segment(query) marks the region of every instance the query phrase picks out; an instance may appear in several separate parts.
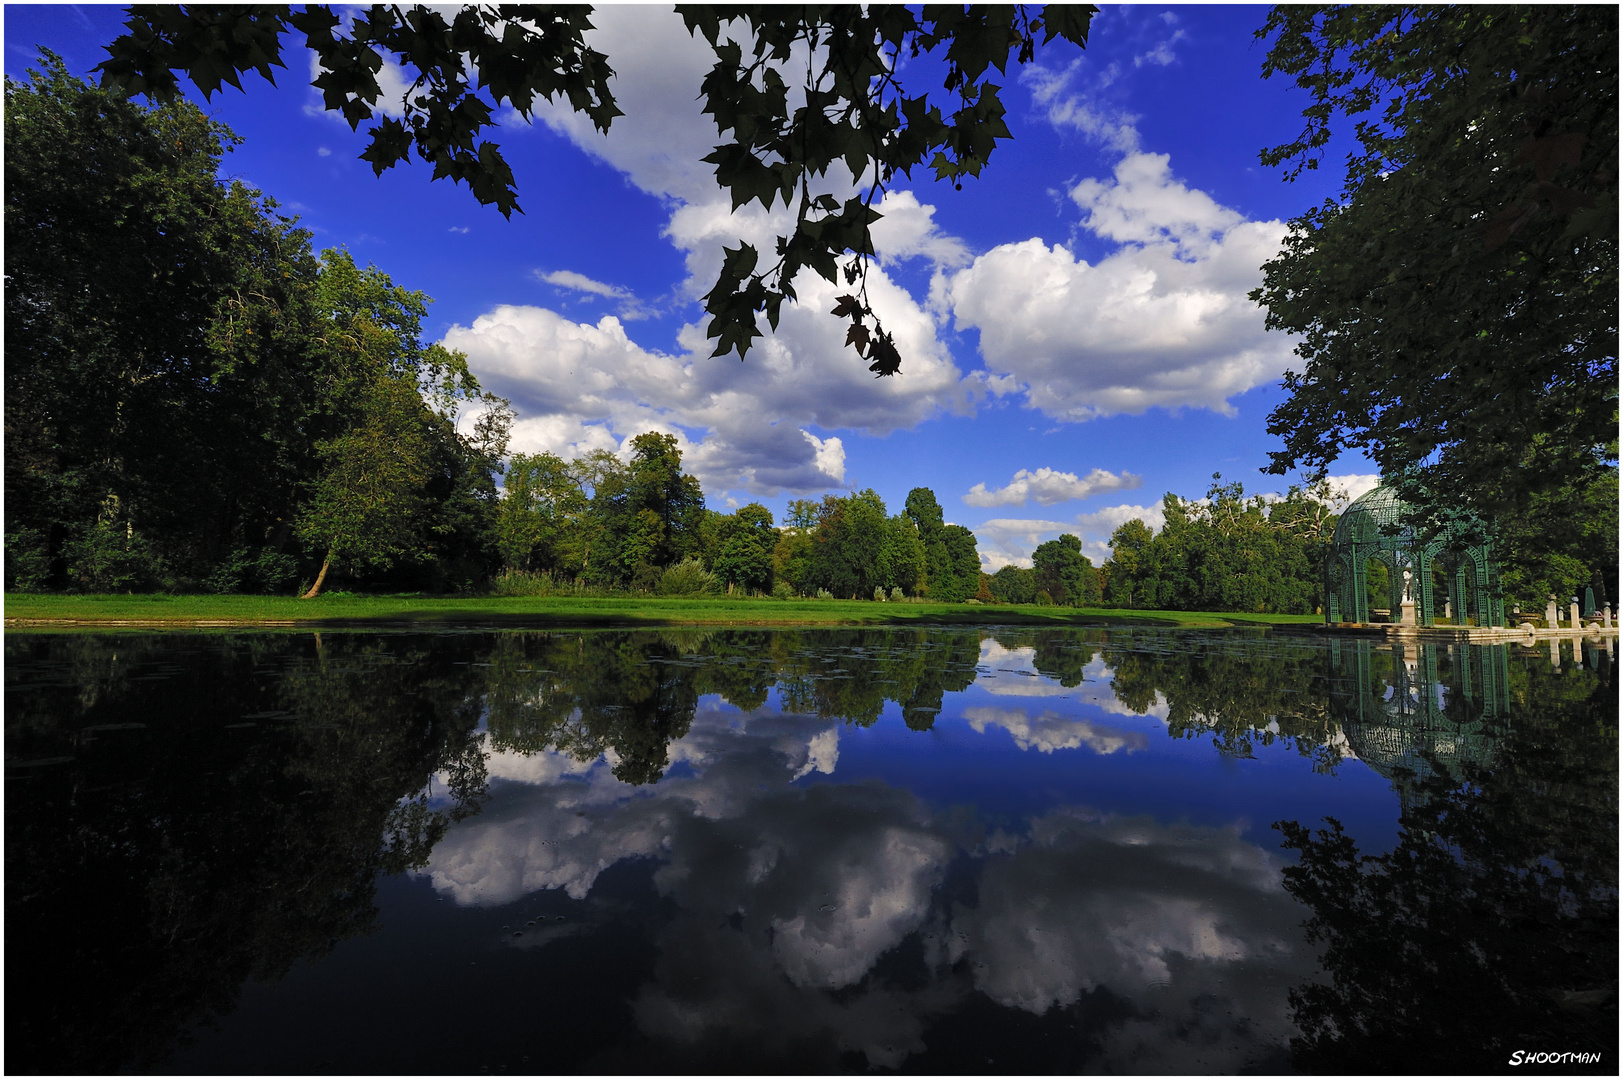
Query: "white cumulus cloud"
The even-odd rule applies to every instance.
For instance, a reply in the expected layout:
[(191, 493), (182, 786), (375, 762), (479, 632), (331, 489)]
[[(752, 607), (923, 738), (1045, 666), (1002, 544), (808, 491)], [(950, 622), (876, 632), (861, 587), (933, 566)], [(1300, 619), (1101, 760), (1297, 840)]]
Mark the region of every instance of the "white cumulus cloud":
[[(880, 434), (916, 423), (943, 409), (962, 409), (968, 399), (956, 367), (935, 338), (929, 317), (915, 307), (910, 319), (899, 287), (871, 278), (870, 294), (887, 299), (898, 316), (889, 324), (910, 358), (910, 381), (874, 380), (859, 357), (841, 347), (842, 327), (810, 305), (785, 309), (778, 333), (760, 343), (744, 365), (735, 358), (710, 358), (702, 332), (691, 325), (681, 333), (682, 354), (645, 349), (629, 338), (620, 319), (606, 315), (595, 324), (580, 323), (541, 307), (504, 304), (445, 334), (444, 344), (465, 353), (482, 382), (512, 401), (521, 419), (515, 425), (513, 449), (529, 452), (545, 449), (568, 457), (600, 446), (619, 446), (641, 431), (658, 430), (677, 435), (685, 464), (711, 492), (742, 488), (759, 495), (822, 490), (845, 483), (845, 447), (839, 436), (808, 431), (852, 428)], [(801, 294), (832, 306), (834, 287), (812, 277)]]
[(1228, 398), (1279, 377), (1290, 361), (1290, 339), (1265, 332), (1263, 312), (1246, 297), (1261, 281), (1260, 265), (1277, 253), (1285, 226), (1281, 221), (1249, 222), (1171, 178), (1165, 155), (1133, 154), (1122, 160), (1113, 182), (1083, 181), (1073, 193), (1089, 230), (1124, 246), (1094, 264), (1036, 238), (993, 248), (964, 270), (937, 278), (933, 303), (952, 314), (959, 329), (977, 328), (987, 372), (1021, 388), (1027, 404), (1061, 420), (1078, 421), (1106, 415), (1193, 406), (1233, 415)]
[(1379, 486), (1381, 482), (1380, 474), (1347, 474), (1327, 477), (1336, 496), (1334, 504), (1338, 510), (1343, 509), (1347, 504)]
[(989, 491), (984, 483), (977, 483), (962, 499), (969, 505), (978, 507), (1021, 506), (1032, 500), (1044, 506), (1087, 497), (1102, 492), (1133, 489), (1142, 485), (1142, 477), (1131, 473), (1112, 474), (1106, 470), (1095, 468), (1083, 479), (1073, 473), (1056, 471), (1046, 467), (1032, 471), (1021, 469), (1015, 473), (1010, 484), (1003, 488)]
[[(794, 283), (800, 299), (784, 306), (779, 326), (755, 343), (743, 364), (734, 356), (713, 359), (702, 319), (682, 328), (674, 354), (643, 348), (627, 336), (623, 323), (647, 313), (627, 290), (566, 269), (536, 275), (548, 284), (625, 303), (617, 318), (577, 323), (544, 307), (500, 306), (446, 335), (445, 344), (468, 353), (472, 369), (518, 409), (513, 448), (580, 452), (652, 429), (677, 434), (686, 465), (713, 494), (740, 488), (760, 496), (820, 491), (846, 483), (843, 429), (879, 434), (911, 427), (943, 412), (966, 412), (981, 391), (981, 383), (965, 379), (939, 335), (937, 318), (887, 275), (885, 266), (916, 257), (948, 270), (968, 263), (967, 249), (933, 224), (934, 210), (906, 191), (886, 197), (874, 239), (882, 262), (868, 273), (868, 298), (904, 357), (902, 376), (876, 381), (861, 358), (844, 344), (846, 324), (829, 313), (841, 288), (805, 272)], [(673, 294), (694, 301), (714, 283), (724, 248), (745, 240), (770, 256), (776, 234), (792, 228), (792, 216), (780, 206), (769, 213), (754, 203), (734, 211), (704, 158), (721, 140), (712, 119), (701, 112), (698, 89), (716, 58), (706, 43), (693, 37), (670, 10), (612, 6), (596, 9), (587, 42), (614, 58), (613, 92), (624, 113), (605, 136), (564, 103), (546, 103), (536, 110), (541, 121), (671, 206), (664, 236), (686, 256), (686, 275)], [(844, 195), (855, 190), (848, 178), (830, 177)]]

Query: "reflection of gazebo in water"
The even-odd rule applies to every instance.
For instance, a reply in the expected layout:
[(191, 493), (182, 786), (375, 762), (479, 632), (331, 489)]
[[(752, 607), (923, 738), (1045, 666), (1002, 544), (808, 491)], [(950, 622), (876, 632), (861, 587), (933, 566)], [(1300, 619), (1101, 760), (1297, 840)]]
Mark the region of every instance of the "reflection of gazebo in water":
[(1395, 784), (1406, 806), (1412, 789), (1398, 769), (1423, 779), (1441, 768), (1458, 778), (1457, 767), (1464, 764), (1487, 765), (1492, 761), (1494, 744), (1509, 714), (1509, 661), (1507, 645), (1382, 643), (1359, 639), (1331, 641), (1330, 709), (1354, 755)]
[(1370, 593), (1384, 574), (1390, 621), (1433, 627), (1439, 613), (1437, 576), (1443, 576), (1451, 619), (1456, 625), (1501, 626), (1504, 621), (1495, 565), (1487, 544), (1471, 544), (1462, 525), (1451, 525), (1424, 543), (1403, 520), (1410, 508), (1391, 489), (1381, 485), (1352, 502), (1338, 518), (1326, 567), (1326, 623), (1373, 623)]

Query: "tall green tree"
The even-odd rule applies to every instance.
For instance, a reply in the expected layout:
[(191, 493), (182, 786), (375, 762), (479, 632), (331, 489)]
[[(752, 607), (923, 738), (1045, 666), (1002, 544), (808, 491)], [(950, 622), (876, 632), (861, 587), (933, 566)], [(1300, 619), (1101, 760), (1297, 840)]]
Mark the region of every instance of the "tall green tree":
[[(336, 433), (316, 445), (322, 468), (309, 482), (310, 496), (295, 521), (298, 536), (322, 555), (322, 565), (306, 597), (317, 596), (331, 567), (386, 570), (403, 561), (428, 561), (438, 554), (435, 543), (464, 530), (494, 549), (495, 491), (491, 475), (506, 447), (507, 403), (482, 392), (463, 355), (422, 341), (421, 321), (430, 302), (424, 294), (400, 287), (375, 266), (360, 269), (346, 251), (325, 251), (316, 289), (317, 318), (312, 329), (318, 361), (319, 424)], [(488, 417), (473, 439), (458, 435), (454, 423), (459, 411), (470, 402), (485, 408)]]
[(877, 571), (878, 585), (888, 590), (900, 588), (905, 595), (916, 596), (925, 580), (926, 564), (925, 549), (913, 519), (904, 513), (892, 516), (887, 520), (879, 556)]
[(1289, 397), (1270, 415), (1269, 430), (1286, 441), (1267, 471), (1324, 470), (1346, 450), (1365, 451), (1409, 501), (1436, 514), (1463, 507), (1489, 522), (1527, 508), (1536, 496), (1600, 474), (1617, 460), (1618, 11), (1613, 6), (1277, 6), (1258, 36), (1271, 39), (1263, 73), (1287, 75), (1312, 96), (1301, 136), (1262, 155), (1265, 164), (1291, 163), (1290, 177), (1318, 164), (1338, 119), (1356, 122), (1342, 193), (1291, 222), (1283, 253), (1264, 267), (1264, 284), (1251, 295), (1268, 308), (1267, 326), (1298, 335), (1301, 367), (1285, 375)]
[(313, 451), (302, 424), (314, 410), (317, 392), (307, 331), (317, 271), (306, 234), (275, 213), (275, 203), (237, 182), (217, 182), (221, 160), (236, 138), (185, 101), (148, 110), (70, 77), (60, 59), (46, 52), (27, 82), (5, 82), (5, 470), (8, 588), (18, 583), (8, 564), (30, 562), (34, 585), (66, 585), (68, 549), (99, 534), (151, 552), (154, 567), (195, 582), (234, 548), (274, 547)]
[(565, 561), (570, 529), (589, 505), (577, 471), (555, 454), (543, 453), (532, 455), (515, 453), (505, 470), (503, 495), (497, 517), (497, 539), (505, 566), (524, 571), (558, 569)]
[(773, 556), (779, 539), (770, 511), (758, 503), (751, 503), (737, 509), (733, 514), (722, 517), (718, 532), (719, 548), (713, 562), (713, 570), (727, 586), (730, 593), (735, 586), (750, 590), (771, 591), (773, 583)]
[(319, 573), (304, 598), (319, 594), (333, 565), (357, 569), (391, 566), (399, 558), (426, 555), (427, 487), (430, 469), (431, 437), (424, 429), (421, 403), (411, 386), (387, 379), (372, 387), (360, 421), (337, 437), (322, 444), (319, 451), (325, 466), (295, 527), (301, 539), (325, 553)]
[(681, 455), (675, 436), (648, 431), (631, 439), (631, 460), (623, 469), (605, 464), (593, 485), (592, 514), (601, 525), (600, 558), (592, 562), (587, 575), (608, 583), (651, 588), (662, 569), (698, 551), (705, 508), (703, 494), (697, 479), (681, 472)]
[(819, 509), (819, 518), (813, 541), (808, 576), (811, 586), (826, 589), (839, 598), (870, 598), (876, 586), (885, 587), (883, 559), (887, 542), (888, 518), (884, 501), (875, 491), (869, 489), (845, 497), (827, 496)]
[(1153, 533), (1141, 519), (1133, 519), (1118, 527), (1112, 535), (1110, 543), (1112, 554), (1105, 567), (1108, 584), (1106, 599), (1112, 604), (1126, 608), (1152, 606), (1144, 602), (1144, 595), (1137, 585), (1145, 576), (1144, 556), (1153, 539)]
[(934, 575), (930, 580), (930, 596), (948, 602), (961, 602), (975, 594), (980, 584), (980, 562), (974, 533), (965, 527), (949, 523), (941, 528), (938, 541), (945, 554), (945, 562), (933, 570)]
[(1047, 593), (1054, 603), (1063, 606), (1089, 606), (1098, 604), (1099, 583), (1090, 560), (1081, 553), (1079, 537), (1072, 534), (1063, 534), (1057, 538), (1039, 545), (1033, 553), (1033, 563), (1036, 590), (1040, 593)]
[(814, 543), (812, 537), (817, 522), (817, 503), (808, 499), (795, 499), (788, 502), (784, 525), (778, 531), (778, 537), (773, 554), (774, 581), (785, 583), (797, 594), (806, 595), (814, 588), (809, 579)]
[[(149, 109), (84, 85), (48, 54), (26, 84), (6, 81), (6, 391), (7, 587), (281, 589), (339, 552), (354, 567), (386, 567), (408, 560), (425, 580), (444, 581), (447, 566), (466, 585), (494, 566), (494, 481), (512, 414), (506, 403), (481, 392), (461, 356), (420, 340), (427, 299), (337, 251), (314, 258), (307, 234), (276, 214), (274, 203), (240, 184), (216, 182), (222, 156), (235, 137), (185, 102)], [(469, 405), (482, 413), (463, 433), (456, 423)]]
[(949, 602), (960, 602), (973, 594), (978, 587), (979, 561), (973, 533), (960, 526), (944, 524), (944, 513), (931, 489), (921, 487), (910, 490), (906, 500), (905, 512), (915, 525), (924, 553), (924, 593), (932, 598)]

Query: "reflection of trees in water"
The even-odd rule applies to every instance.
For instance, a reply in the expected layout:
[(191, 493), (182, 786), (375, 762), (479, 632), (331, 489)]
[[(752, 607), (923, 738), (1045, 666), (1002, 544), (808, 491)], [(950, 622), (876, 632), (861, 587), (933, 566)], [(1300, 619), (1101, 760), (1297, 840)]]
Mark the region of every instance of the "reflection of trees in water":
[[(520, 633), (497, 638), (488, 671), (493, 748), (527, 753), (552, 748), (586, 762), (612, 750), (617, 778), (642, 784), (663, 776), (667, 744), (687, 732), (700, 695), (715, 694), (742, 710), (760, 708), (775, 688), (782, 711), (872, 725), (889, 701), (898, 704), (909, 728), (929, 730), (949, 693), (967, 689), (977, 678), (981, 631), (916, 629), (761, 631), (625, 631), (594, 634)], [(1444, 751), (1479, 730), (1468, 725), (1504, 711), (1508, 675), (1503, 646), (1424, 647), (1419, 676), (1400, 652), (1364, 640), (1343, 643), (1329, 652), (1318, 641), (1272, 639), (1262, 648), (1255, 637), (998, 628), (991, 637), (1004, 650), (1030, 649), (1033, 670), (1067, 689), (1086, 682), (1086, 666), (1100, 660), (1110, 669), (1116, 701), (1141, 715), (1165, 707), (1168, 732), (1174, 738), (1210, 737), (1220, 753), (1251, 758), (1256, 747), (1283, 742), (1331, 771), (1348, 755), (1370, 753), (1372, 765), (1390, 774), (1380, 750), (1395, 738), (1388, 726), (1396, 701), (1433, 704), (1419, 713), (1454, 733), (1424, 748)], [(1417, 719), (1398, 708), (1410, 730)]]
[(980, 636), (974, 631), (878, 630), (726, 631), (635, 631), (592, 633), (514, 633), (497, 638), (486, 670), (492, 748), (528, 753), (551, 748), (588, 762), (611, 750), (617, 760), (613, 775), (626, 782), (649, 783), (661, 778), (668, 762), (667, 744), (688, 732), (700, 695), (715, 694), (744, 711), (762, 707), (775, 687), (782, 711), (845, 720), (865, 726), (876, 722), (888, 700), (898, 703), (910, 728), (929, 729), (948, 692), (966, 689), (975, 679)]
[(1428, 752), (1425, 775), (1396, 767), (1407, 794), (1398, 845), (1388, 854), (1365, 857), (1333, 818), (1317, 833), (1293, 821), (1279, 823), (1287, 847), (1300, 851), (1300, 864), (1285, 871), (1286, 888), (1315, 911), (1306, 929), (1323, 946), (1328, 982), (1301, 985), (1290, 993), (1294, 1017), (1303, 1034), (1292, 1043), (1296, 1067), (1313, 1072), (1415, 1073), (1501, 1071), (1514, 1051), (1605, 1051), (1601, 1064), (1571, 1070), (1616, 1072), (1617, 990), (1617, 690), (1612, 667), (1555, 673), (1536, 665), (1518, 665), (1509, 672), (1507, 700), (1514, 703), (1515, 722), (1498, 732), (1490, 762), (1466, 755), (1447, 762)]
[[(150, 637), (8, 638), (6, 859), (8, 1072), (108, 1072), (152, 1065), (196, 1022), (231, 1011), (243, 980), (278, 978), (298, 959), (325, 954), (340, 940), (372, 928), (374, 878), (422, 864), (450, 821), (476, 805), (485, 775), (474, 730), (479, 716), (468, 675), (444, 647), (391, 652), (392, 639), (327, 635), (320, 645), (312, 637), (254, 636), (187, 640)], [(440, 770), (453, 779), (449, 808), (436, 809), (417, 793)], [(22, 763), (70, 757), (69, 761), (32, 767)]]
[(628, 783), (651, 783), (660, 779), (668, 762), (667, 746), (689, 730), (698, 699), (693, 664), (686, 659), (698, 646), (693, 636), (676, 633), (646, 632), (590, 634), (509, 634), (498, 637), (490, 654), (486, 677), (487, 722), (493, 748), (529, 753), (551, 748), (588, 762), (611, 750), (617, 757), (613, 775)]
[(975, 631), (873, 629), (869, 630), (811, 630), (785, 636), (775, 651), (781, 659), (779, 687), (783, 710), (844, 719), (865, 727), (877, 721), (887, 700), (897, 702), (910, 729), (929, 731), (942, 707), (945, 693), (964, 690), (975, 681), (981, 635)]
[(991, 632), (993, 640), (1005, 650), (1028, 648), (1033, 650), (1032, 666), (1037, 672), (1067, 688), (1080, 685), (1085, 681), (1084, 668), (1095, 659), (1099, 643), (1093, 635), (1080, 634), (1075, 631), (1011, 628), (998, 628)]
[(1168, 734), (1177, 739), (1209, 736), (1220, 752), (1237, 757), (1252, 757), (1256, 746), (1281, 742), (1316, 760), (1321, 768), (1333, 768), (1341, 756), (1329, 748), (1336, 744), (1336, 727), (1326, 707), (1325, 653), (1322, 644), (1273, 639), (1263, 648), (1255, 638), (1233, 635), (1146, 635), (1111, 631), (1103, 641), (1103, 657), (1114, 673), (1114, 691), (1118, 701), (1138, 713), (1149, 713), (1162, 701), (1166, 702)]

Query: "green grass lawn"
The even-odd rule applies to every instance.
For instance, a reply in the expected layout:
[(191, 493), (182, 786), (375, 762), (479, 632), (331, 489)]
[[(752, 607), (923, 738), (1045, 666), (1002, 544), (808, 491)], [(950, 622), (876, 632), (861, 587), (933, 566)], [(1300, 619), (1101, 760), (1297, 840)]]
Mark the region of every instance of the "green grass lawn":
[(831, 600), (777, 600), (721, 597), (686, 599), (643, 597), (514, 597), (332, 594), (309, 600), (281, 597), (224, 595), (69, 595), (12, 593), (4, 596), (4, 618), (9, 629), (52, 625), (235, 626), (349, 624), (470, 624), (515, 626), (578, 627), (680, 625), (751, 626), (945, 624), (1004, 624), (1097, 626), (1220, 627), (1243, 625), (1315, 624), (1323, 621), (1321, 616), (1054, 608), (1031, 605), (918, 604)]

